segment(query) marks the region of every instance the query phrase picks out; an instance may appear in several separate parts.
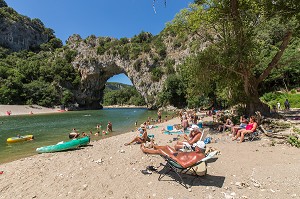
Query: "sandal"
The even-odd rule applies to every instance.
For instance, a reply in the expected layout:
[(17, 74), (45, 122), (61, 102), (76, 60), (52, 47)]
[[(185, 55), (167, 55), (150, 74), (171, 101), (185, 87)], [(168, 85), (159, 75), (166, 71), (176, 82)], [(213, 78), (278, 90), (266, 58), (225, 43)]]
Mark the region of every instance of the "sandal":
[(157, 168), (153, 166), (147, 166), (146, 169), (150, 171), (157, 171)]
[(147, 170), (141, 170), (141, 171), (144, 175), (148, 175), (152, 174), (152, 172)]

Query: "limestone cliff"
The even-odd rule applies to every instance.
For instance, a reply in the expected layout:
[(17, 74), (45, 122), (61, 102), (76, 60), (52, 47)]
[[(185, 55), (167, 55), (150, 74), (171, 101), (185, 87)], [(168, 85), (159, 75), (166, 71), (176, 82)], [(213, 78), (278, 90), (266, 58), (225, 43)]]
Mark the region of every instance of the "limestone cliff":
[(31, 19), (25, 16), (20, 15), (16, 11), (11, 8), (7, 6), (6, 1), (0, 0), (0, 46), (7, 48), (13, 51), (27, 50), (31, 49), (32, 50), (36, 49), (39, 45), (48, 41), (53, 35), (53, 31), (44, 27), (43, 23), (38, 19)]
[[(67, 42), (67, 46), (73, 50), (77, 51), (77, 55), (72, 64), (81, 73), (81, 88), (75, 93), (77, 102), (81, 107), (90, 108), (99, 108), (99, 103), (103, 96), (102, 97), (106, 81), (111, 77), (118, 74), (123, 73), (127, 75), (137, 90), (144, 98), (149, 108), (156, 108), (158, 93), (162, 90), (163, 84), (169, 74), (167, 71), (170, 66), (166, 66), (168, 62), (172, 62), (173, 73), (176, 72), (176, 67), (184, 58), (190, 54), (190, 50), (186, 47), (174, 48), (174, 44), (171, 37), (167, 36), (160, 36), (161, 47), (154, 46), (153, 41), (144, 43), (134, 43), (133, 38), (123, 42), (113, 38), (104, 38), (92, 36), (86, 39), (82, 39), (79, 35), (72, 35)], [(139, 48), (141, 50), (135, 54), (132, 49)], [(143, 45), (149, 47), (145, 52), (142, 47)], [(150, 33), (143, 33), (143, 37), (146, 35)], [(152, 38), (157, 40), (157, 36)], [(159, 47), (164, 50), (159, 51)], [(155, 79), (153, 76), (157, 74)], [(126, 50), (125, 52), (121, 49)], [(116, 51), (116, 46), (118, 47)]]

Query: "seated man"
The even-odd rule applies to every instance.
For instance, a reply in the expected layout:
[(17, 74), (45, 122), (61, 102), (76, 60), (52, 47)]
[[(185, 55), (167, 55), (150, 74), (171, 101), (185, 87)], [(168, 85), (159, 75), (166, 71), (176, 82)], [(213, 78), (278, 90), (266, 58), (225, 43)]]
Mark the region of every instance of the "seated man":
[(183, 137), (186, 141), (180, 142), (182, 141), (178, 141), (175, 145), (174, 147), (176, 151), (181, 150), (179, 149), (188, 150), (192, 150), (192, 145), (198, 141), (200, 140), (202, 133), (200, 131), (199, 127), (196, 125), (192, 125), (192, 130), (188, 137), (185, 133)]
[(232, 140), (236, 140), (239, 136), (240, 138), (239, 144), (240, 143), (244, 141), (244, 137), (247, 133), (248, 134), (255, 132), (257, 127), (257, 124), (255, 116), (251, 116), (250, 119), (250, 120), (245, 129), (242, 129), (238, 130), (237, 134), (232, 139)]
[(159, 146), (155, 145), (154, 144), (153, 149), (145, 148), (145, 146), (143, 145), (141, 145), (141, 150), (145, 153), (152, 154), (156, 154), (170, 157), (172, 159), (182, 166), (183, 168), (187, 168), (194, 165), (195, 164), (204, 158), (205, 158), (205, 156), (200, 147), (201, 146), (196, 145), (195, 150), (196, 151), (186, 152), (177, 152), (176, 150), (169, 146), (168, 145), (164, 146)]
[(135, 142), (139, 144), (144, 143), (146, 143), (146, 141), (150, 141), (150, 137), (149, 139), (146, 129), (146, 127), (142, 124), (138, 130), (139, 130), (139, 131), (142, 135), (143, 136), (138, 136), (134, 138), (131, 142), (123, 144), (126, 146), (131, 144)]

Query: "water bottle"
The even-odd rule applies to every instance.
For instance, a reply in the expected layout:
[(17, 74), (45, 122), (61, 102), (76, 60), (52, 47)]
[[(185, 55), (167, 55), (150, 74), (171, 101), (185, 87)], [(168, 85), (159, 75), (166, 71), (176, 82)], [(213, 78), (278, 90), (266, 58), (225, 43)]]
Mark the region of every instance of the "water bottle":
[(201, 119), (198, 124), (199, 128), (203, 128), (203, 121)]

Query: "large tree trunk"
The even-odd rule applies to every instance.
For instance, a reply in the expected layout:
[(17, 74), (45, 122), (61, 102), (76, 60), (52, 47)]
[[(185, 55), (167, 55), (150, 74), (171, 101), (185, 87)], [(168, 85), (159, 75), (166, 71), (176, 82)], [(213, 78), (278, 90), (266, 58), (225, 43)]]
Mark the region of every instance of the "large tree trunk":
[(254, 78), (249, 78), (249, 76), (246, 76), (244, 84), (244, 86), (246, 97), (246, 102), (247, 114), (251, 115), (255, 115), (255, 112), (258, 111), (262, 114), (260, 115), (269, 116), (270, 116), (270, 109), (268, 105), (264, 103), (259, 99), (258, 86), (259, 85), (257, 79), (253, 77)]

